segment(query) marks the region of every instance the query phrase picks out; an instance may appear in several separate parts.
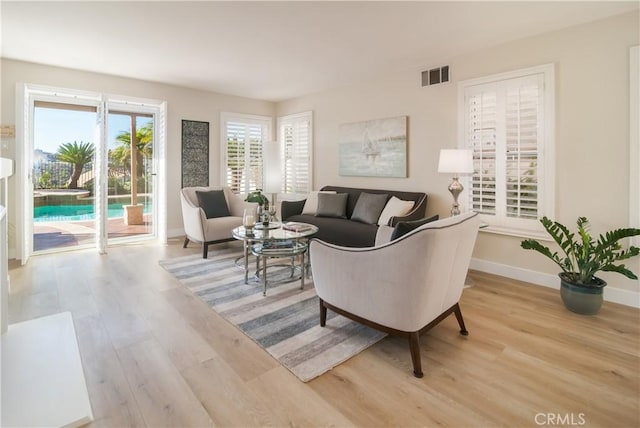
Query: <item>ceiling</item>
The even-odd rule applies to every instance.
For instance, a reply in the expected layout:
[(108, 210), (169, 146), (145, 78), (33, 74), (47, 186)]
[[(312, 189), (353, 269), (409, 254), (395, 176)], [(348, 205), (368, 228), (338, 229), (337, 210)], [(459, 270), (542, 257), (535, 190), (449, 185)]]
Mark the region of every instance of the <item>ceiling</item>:
[(1, 1), (1, 57), (164, 83), (204, 90), (272, 101), (279, 101), (358, 82), (391, 73), (442, 65), (451, 58), (482, 48), (639, 9), (639, 1), (623, 2), (395, 2), (116, 2), (17, 2)]

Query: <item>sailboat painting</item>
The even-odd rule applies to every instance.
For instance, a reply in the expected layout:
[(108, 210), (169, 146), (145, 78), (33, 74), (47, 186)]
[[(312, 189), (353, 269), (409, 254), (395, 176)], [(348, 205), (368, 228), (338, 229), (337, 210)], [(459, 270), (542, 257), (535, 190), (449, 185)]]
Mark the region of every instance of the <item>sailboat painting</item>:
[(398, 117), (381, 119), (339, 125), (339, 176), (347, 176), (392, 177), (407, 177), (407, 116)]

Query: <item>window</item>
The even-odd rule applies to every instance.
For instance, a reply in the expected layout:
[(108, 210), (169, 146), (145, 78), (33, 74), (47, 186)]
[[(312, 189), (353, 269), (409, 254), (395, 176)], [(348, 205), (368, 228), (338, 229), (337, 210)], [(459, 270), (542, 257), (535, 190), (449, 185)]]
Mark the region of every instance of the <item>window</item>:
[(466, 180), (466, 200), (462, 201), (468, 209), (479, 212), (489, 226), (486, 230), (521, 236), (535, 236), (542, 231), (538, 219), (545, 215), (553, 217), (554, 184), (553, 149), (553, 65), (546, 65), (529, 69), (461, 82), (459, 88), (460, 104), (461, 146), (473, 150), (475, 172)]
[(222, 149), (222, 182), (235, 193), (246, 193), (263, 188), (263, 142), (270, 140), (272, 121), (270, 117), (246, 115), (230, 113), (222, 113), (221, 117)]
[(283, 167), (282, 192), (286, 194), (307, 194), (311, 191), (312, 187), (311, 181), (312, 177), (312, 111), (286, 116), (278, 118), (278, 138), (282, 145), (283, 161)]

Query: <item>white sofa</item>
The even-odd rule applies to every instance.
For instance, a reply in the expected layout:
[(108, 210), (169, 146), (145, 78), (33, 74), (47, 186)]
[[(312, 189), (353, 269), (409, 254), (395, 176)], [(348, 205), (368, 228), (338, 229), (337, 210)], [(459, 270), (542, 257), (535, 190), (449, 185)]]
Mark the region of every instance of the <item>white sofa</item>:
[(327, 308), (373, 328), (408, 338), (415, 377), (422, 377), (419, 343), (419, 334), (434, 326), (449, 315), (455, 313), (462, 335), (467, 334), (458, 302), (462, 294), (464, 283), (480, 223), (476, 213), (469, 213), (426, 224), (395, 240), (378, 246), (366, 248), (352, 248), (339, 246), (313, 239), (310, 245), (311, 264), (316, 291), (320, 299), (320, 325), (325, 327)]
[[(190, 241), (203, 244), (203, 258), (207, 258), (209, 245), (230, 241), (234, 239), (232, 236), (232, 229), (242, 225), (244, 210), (247, 209), (257, 210), (258, 204), (249, 202), (245, 202), (242, 196), (234, 193), (227, 187), (189, 187), (181, 189), (180, 196), (182, 208), (183, 222), (186, 237), (183, 246), (185, 249)], [(226, 217), (207, 218), (203, 209), (199, 206), (196, 191), (210, 191), (213, 190), (223, 190), (230, 216)]]

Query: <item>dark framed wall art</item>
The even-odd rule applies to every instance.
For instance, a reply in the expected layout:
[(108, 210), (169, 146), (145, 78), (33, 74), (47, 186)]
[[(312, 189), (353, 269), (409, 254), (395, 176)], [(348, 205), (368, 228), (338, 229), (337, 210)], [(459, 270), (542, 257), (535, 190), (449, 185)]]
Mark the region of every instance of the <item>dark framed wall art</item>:
[(182, 152), (181, 156), (182, 180), (182, 188), (198, 186), (209, 187), (209, 122), (182, 120)]

